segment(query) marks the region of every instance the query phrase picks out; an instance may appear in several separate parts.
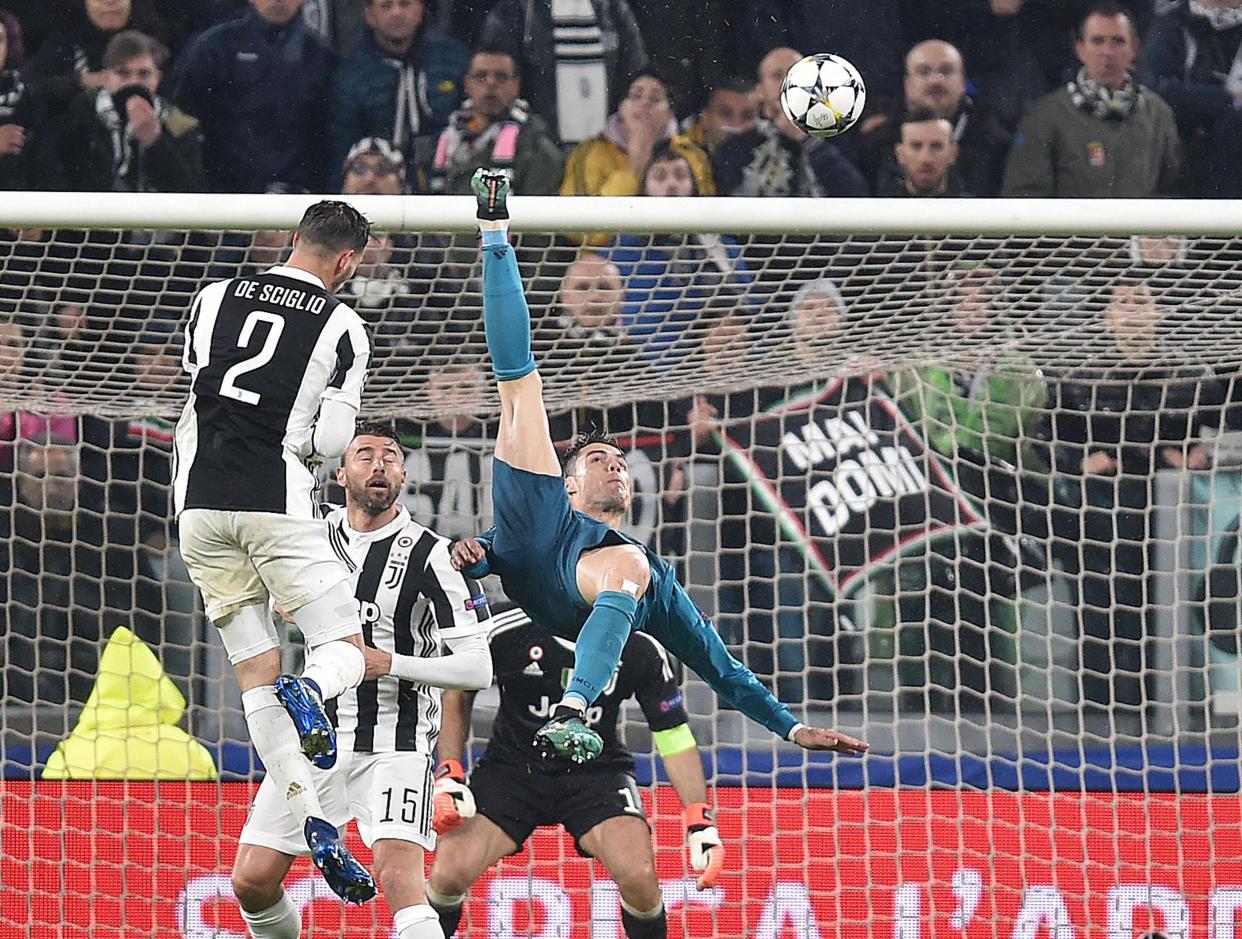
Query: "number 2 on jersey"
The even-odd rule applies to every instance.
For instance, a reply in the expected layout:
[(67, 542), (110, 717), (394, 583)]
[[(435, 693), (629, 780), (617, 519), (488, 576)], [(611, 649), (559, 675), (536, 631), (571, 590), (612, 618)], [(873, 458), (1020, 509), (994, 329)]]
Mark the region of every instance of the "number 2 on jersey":
[(266, 365), (273, 358), (285, 324), (284, 318), (276, 313), (256, 310), (250, 313), (243, 324), (237, 343), (237, 348), (249, 348), (257, 326), (262, 323), (268, 326), (262, 346), (257, 353), (231, 366), (224, 374), (220, 389), (222, 395), (253, 406), (258, 404), (261, 397), (259, 393), (239, 387), (236, 383), (237, 379)]

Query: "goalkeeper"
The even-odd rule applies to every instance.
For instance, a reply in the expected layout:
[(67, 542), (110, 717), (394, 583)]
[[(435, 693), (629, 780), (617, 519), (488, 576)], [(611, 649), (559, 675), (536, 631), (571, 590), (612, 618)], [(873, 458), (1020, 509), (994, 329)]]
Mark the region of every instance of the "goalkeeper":
[(634, 759), (620, 741), (618, 724), (624, 702), (633, 695), (641, 705), (669, 778), (683, 803), (691, 865), (700, 872), (699, 889), (714, 887), (725, 856), (707, 801), (706, 781), (672, 660), (647, 634), (633, 632), (624, 646), (618, 672), (590, 710), (587, 720), (605, 739), (604, 751), (587, 766), (541, 760), (532, 743), (535, 731), (563, 689), (563, 680), (575, 663), (573, 646), (531, 626), (526, 615), (517, 609), (495, 615), (489, 641), (500, 693), (499, 708), (485, 754), (473, 768), (467, 789), (461, 765), (468, 736), (473, 693), (446, 692), (438, 749), (441, 760), (437, 773), (434, 824), (441, 835), (426, 892), (447, 937), (457, 931), (465, 893), (493, 863), (520, 850), (536, 826), (562, 824), (571, 835), (580, 854), (598, 859), (619, 888), (622, 922), (629, 939), (664, 939), (668, 930), (654, 863), (651, 834), (633, 776)]
[(528, 614), (536, 627), (577, 644), (576, 660), (563, 696), (535, 736), (535, 745), (545, 757), (560, 757), (581, 763), (600, 755), (602, 738), (587, 726), (584, 713), (614, 677), (624, 645), (633, 629), (645, 630), (711, 685), (727, 703), (775, 733), (807, 749), (862, 753), (868, 745), (838, 732), (805, 726), (729, 653), (718, 634), (685, 593), (666, 562), (618, 529), (633, 499), (628, 469), (621, 449), (606, 436), (579, 437), (561, 465), (554, 449), (542, 396), (542, 383), (531, 352), (529, 312), (507, 231), (509, 180), (503, 172), (479, 169), (472, 180), (482, 233), (484, 326), (503, 409), (496, 439), (493, 481), (495, 527), (477, 538), (457, 542), (452, 551), (454, 565), (476, 578), (490, 571), (499, 575), (507, 595)]

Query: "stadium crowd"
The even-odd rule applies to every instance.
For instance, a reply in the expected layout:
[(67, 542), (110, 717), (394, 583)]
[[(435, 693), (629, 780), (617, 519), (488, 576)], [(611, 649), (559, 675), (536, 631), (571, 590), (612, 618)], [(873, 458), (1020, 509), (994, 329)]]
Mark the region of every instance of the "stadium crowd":
[[(243, 0), (0, 0), (0, 189), (154, 192), (464, 194), (476, 166), (510, 168), (517, 194), (955, 198), (1004, 196), (1237, 198), (1242, 181), (1242, 0), (1103, 2), (987, 0), (932, 5), (901, 0)], [(1055, 566), (1075, 584), (1082, 707), (1142, 706), (1148, 623), (1153, 471), (1209, 467), (1203, 431), (1234, 426), (1234, 378), (1187, 365), (1161, 327), (1168, 286), (1205, 261), (1187, 239), (1117, 239), (1113, 280), (1094, 308), (1099, 357), (1060, 372), (1019, 356), (963, 368), (879, 369), (848, 384), (863, 398), (879, 387), (951, 470), (953, 486), (985, 512), (995, 535), (965, 535), (904, 557), (876, 580), (869, 631), (822, 581), (728, 454), (729, 432), (790, 399), (825, 394), (822, 382), (555, 414), (557, 440), (593, 423), (620, 436), (655, 465), (651, 536), (669, 556), (690, 557), (695, 480), (714, 479), (716, 567), (709, 599), (722, 634), (786, 701), (817, 702), (878, 687), (866, 669), (889, 660), (902, 708), (941, 711), (1015, 708), (1020, 595)], [(20, 702), (82, 702), (92, 686), (100, 639), (122, 622), (155, 645), (176, 680), (189, 683), (199, 630), (168, 512), (172, 428), (161, 418), (60, 417), (19, 412), (0, 416), (0, 470), (8, 481), (0, 539), (4, 699)], [(534, 345), (550, 383), (581, 381), (589, 368), (642, 377), (650, 386), (685, 363), (721, 376), (757, 355), (813, 363), (833, 349), (864, 353), (884, 327), (852, 316), (851, 248), (901, 267), (919, 245), (601, 234), (581, 242), (527, 235), (518, 246), (538, 312)], [(55, 390), (101, 362), (127, 376), (126, 394), (157, 396), (179, 381), (179, 332), (188, 299), (201, 281), (268, 267), (286, 255), (289, 234), (0, 232), (0, 378)], [(427, 234), (378, 236), (342, 296), (375, 327), (376, 374), (424, 380), (437, 418), (401, 424), (409, 449), (409, 510), (447, 536), (470, 536), (489, 522), (485, 374), (477, 356), (426, 357), (431, 342), (481, 349), (474, 240)], [(780, 79), (800, 54), (827, 50), (849, 57), (867, 79), (869, 104), (857, 128), (838, 140), (808, 139), (781, 113)], [(1011, 272), (967, 251), (942, 264), (925, 286), (962, 343), (1016, 329), (1006, 309)]]

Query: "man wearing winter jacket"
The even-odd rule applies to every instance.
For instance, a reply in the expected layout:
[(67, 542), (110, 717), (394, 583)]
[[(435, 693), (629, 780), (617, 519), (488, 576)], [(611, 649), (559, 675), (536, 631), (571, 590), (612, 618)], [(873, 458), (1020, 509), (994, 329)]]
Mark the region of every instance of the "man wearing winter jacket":
[(470, 177), (478, 167), (510, 169), (513, 191), (520, 194), (551, 195), (558, 191), (563, 173), (564, 155), (542, 119), (530, 113), (527, 103), (519, 97), (520, 82), (515, 59), (506, 52), (482, 47), (474, 53), (464, 81), (468, 98), (461, 110), (456, 111), (438, 141), (432, 166), (431, 189), (434, 193), (470, 194)]
[(167, 51), (161, 43), (137, 31), (127, 30), (114, 36), (103, 53), (103, 88), (82, 91), (72, 101), (68, 112), (50, 123), (31, 168), (38, 186), (47, 190), (148, 192), (195, 192), (205, 188), (199, 123), (156, 95)]
[(204, 151), (208, 184), (213, 192), (264, 192), (277, 186), (287, 191), (325, 191), (327, 161), (324, 140), (324, 109), (335, 56), (323, 40), (306, 26), (299, 14), (303, 0), (250, 0), (251, 6), (240, 17), (206, 30), (183, 52), (172, 100), (201, 122), (205, 139)]
[(350, 147), (363, 137), (378, 136), (389, 140), (406, 155), (410, 171), (408, 183), (413, 192), (427, 191), (426, 175), (436, 141), (462, 99), (462, 80), (470, 57), (466, 47), (427, 21), (424, 0), (367, 0), (364, 12), (366, 28), (360, 35), (355, 53), (340, 69), (333, 83), (328, 112), (328, 131), (334, 166), (341, 166)]

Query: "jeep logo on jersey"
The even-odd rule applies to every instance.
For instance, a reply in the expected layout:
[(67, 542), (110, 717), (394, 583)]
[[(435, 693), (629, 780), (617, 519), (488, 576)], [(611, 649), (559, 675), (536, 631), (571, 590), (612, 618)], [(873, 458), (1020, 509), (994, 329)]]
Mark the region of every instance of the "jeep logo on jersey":
[(365, 624), (375, 624), (379, 622), (381, 618), (381, 611), (379, 605), (371, 601), (361, 600), (357, 602), (360, 620)]

